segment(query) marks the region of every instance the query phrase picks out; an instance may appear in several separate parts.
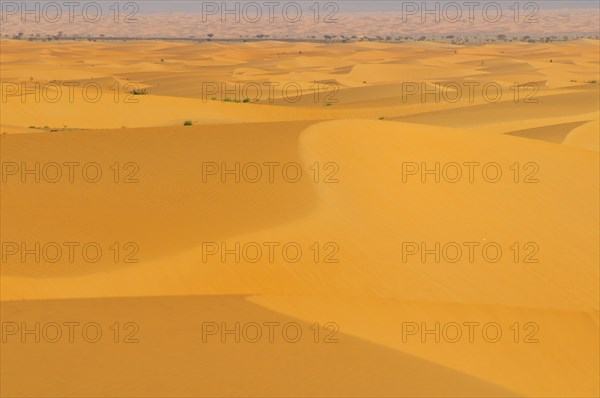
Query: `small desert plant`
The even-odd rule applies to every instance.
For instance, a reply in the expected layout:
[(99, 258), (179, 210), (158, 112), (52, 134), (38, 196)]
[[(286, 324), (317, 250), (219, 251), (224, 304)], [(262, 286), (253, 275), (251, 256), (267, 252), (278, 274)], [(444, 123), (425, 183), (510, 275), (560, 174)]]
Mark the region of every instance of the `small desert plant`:
[(193, 124), (192, 121), (188, 120), (186, 120), (183, 125), (186, 126), (191, 126)]
[(241, 102), (246, 103), (251, 102), (250, 98), (246, 98)]
[(386, 119), (382, 116), (378, 118), (380, 119), (378, 120), (382, 120)]
[(130, 94), (135, 95), (146, 95), (148, 94), (148, 90), (146, 89), (135, 89), (131, 91)]

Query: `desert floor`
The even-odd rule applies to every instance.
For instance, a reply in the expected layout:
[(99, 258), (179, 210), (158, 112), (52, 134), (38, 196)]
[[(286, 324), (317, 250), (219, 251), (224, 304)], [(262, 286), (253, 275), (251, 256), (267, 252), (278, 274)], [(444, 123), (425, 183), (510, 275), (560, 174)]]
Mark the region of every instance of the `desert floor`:
[[(599, 396), (599, 107), (600, 53), (597, 39), (544, 44), (508, 43), (468, 46), (423, 42), (392, 44), (369, 42), (337, 44), (263, 42), (257, 43), (95, 42), (2, 40), (1, 61), (2, 92), (0, 138), (2, 166), (1, 217), (1, 396), (537, 396)], [(265, 322), (300, 325), (303, 335), (296, 344), (282, 338), (278, 328), (273, 342), (264, 336), (256, 343), (221, 334), (225, 328)], [(407, 256), (407, 241), (431, 250), (437, 242), (475, 243), (473, 262), (466, 253), (454, 263), (450, 252)], [(465, 335), (453, 344), (454, 330), (443, 325), (479, 323), (472, 342)], [(93, 322), (102, 327), (102, 338), (94, 344), (82, 337), (81, 326)], [(403, 335), (407, 324), (430, 330), (439, 322), (440, 342), (432, 335)], [(497, 323), (503, 333), (496, 343), (482, 337), (481, 325)], [(50, 322), (61, 324), (62, 338), (52, 344), (55, 334)], [(209, 321), (220, 328), (216, 335), (204, 335)], [(67, 322), (80, 323), (70, 343)], [(486, 255), (480, 247), (495, 243)]]

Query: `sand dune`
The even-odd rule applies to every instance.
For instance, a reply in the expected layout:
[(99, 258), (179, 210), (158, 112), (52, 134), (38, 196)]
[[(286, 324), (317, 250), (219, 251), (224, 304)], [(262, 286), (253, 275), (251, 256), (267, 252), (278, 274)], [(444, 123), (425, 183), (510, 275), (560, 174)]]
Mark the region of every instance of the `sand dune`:
[[(2, 384), (3, 396), (23, 392), (23, 384), (29, 384), (26, 394), (45, 395), (51, 389), (58, 389), (66, 396), (88, 396), (92, 391), (103, 396), (121, 396), (125, 390), (133, 396), (161, 396), (166, 384), (171, 394), (178, 396), (230, 396), (242, 395), (279, 396), (320, 396), (324, 395), (365, 396), (376, 393), (382, 396), (412, 395), (417, 396), (445, 396), (449, 392), (462, 396), (517, 396), (514, 392), (464, 373), (352, 336), (338, 334), (334, 338), (344, 343), (316, 344), (307, 338), (295, 344), (278, 341), (272, 343), (239, 345), (232, 340), (222, 344), (218, 338), (212, 338), (206, 343), (201, 343), (201, 319), (222, 322), (300, 322), (306, 331), (311, 324), (266, 309), (238, 296), (215, 296), (211, 297), (176, 297), (30, 302), (24, 307), (5, 302), (3, 312), (13, 320), (50, 320), (59, 314), (73, 320), (86, 321), (87, 313), (101, 307), (107, 312), (94, 319), (106, 324), (119, 320), (124, 323), (134, 318), (139, 324), (141, 332), (130, 339), (140, 339), (141, 343), (121, 346), (107, 342), (94, 347), (84, 344), (70, 346), (63, 344), (45, 345), (43, 349), (30, 349), (24, 352), (30, 361), (23, 363), (23, 351), (9, 344), (3, 353), (3, 359), (19, 366), (29, 368), (27, 373), (10, 374), (9, 381)], [(65, 364), (54, 372), (54, 381), (77, 376), (77, 383), (64, 384), (42, 381), (41, 376), (47, 372), (48, 359), (61, 355)], [(98, 370), (105, 375), (101, 381), (97, 377)], [(26, 317), (18, 313), (23, 309), (27, 311)], [(33, 379), (43, 382), (30, 384)], [(438, 383), (429, 382), (433, 376)], [(97, 372), (88, 372), (92, 366)]]
[[(239, 43), (235, 44), (22, 42), (2, 40), (0, 151), (3, 169), (0, 228), (3, 245), (0, 286), (2, 326), (56, 322), (98, 322), (105, 333), (101, 342), (22, 343), (18, 335), (3, 334), (1, 396), (598, 396), (600, 167), (598, 41), (589, 40), (542, 44), (505, 43), (469, 47), (435, 43)], [(222, 343), (217, 335), (203, 343), (203, 323), (297, 322), (306, 336), (299, 342)], [(405, 323), (434, 323), (496, 322), (503, 331), (502, 341), (422, 342), (418, 334), (404, 341)], [(490, 261), (477, 249), (474, 261), (433, 261), (434, 255), (406, 255), (406, 243), (475, 242), (480, 247), (494, 242), (504, 250), (498, 261)], [(205, 94), (202, 83), (296, 84), (304, 90), (295, 103), (281, 93), (244, 103), (242, 92)], [(465, 83), (501, 87), (504, 97), (493, 103), (481, 90), (452, 101), (405, 92), (408, 83), (431, 90), (452, 82), (447, 95)], [(48, 85), (42, 96), (58, 92), (52, 81), (79, 83), (73, 102), (65, 94), (56, 103), (14, 90), (22, 83)], [(10, 254), (23, 243), (30, 249), (36, 244), (77, 242), (74, 261), (65, 254), (50, 262), (53, 254)], [(113, 343), (115, 324), (136, 323), (138, 344)], [(311, 86), (335, 82), (335, 101), (327, 105), (323, 91), (316, 101)], [(514, 101), (514, 83), (522, 88), (535, 83), (535, 102)], [(102, 88), (104, 95), (96, 102), (81, 100), (85, 82)], [(430, 172), (436, 164), (461, 166), (461, 177), (441, 172), (438, 183)], [(79, 248), (92, 242), (103, 254), (91, 262)], [(336, 344), (323, 343), (330, 321), (339, 327)], [(80, 170), (91, 163), (103, 173), (98, 183)], [(281, 249), (289, 242), (303, 251), (299, 258)], [(147, 94), (130, 96), (136, 104), (121, 101), (133, 90), (148, 89)], [(39, 181), (20, 170), (33, 168), (40, 163)], [(250, 245), (251, 251), (225, 254), (237, 245)], [(313, 342), (313, 323), (320, 324), (319, 344)], [(71, 183), (66, 164), (78, 163)], [(114, 101), (112, 85), (121, 87), (119, 102)], [(268, 242), (274, 243), (273, 260), (265, 253)], [(40, 53), (39, 62), (30, 62), (25, 54)], [(64, 175), (54, 183), (54, 176), (56, 163)], [(466, 164), (478, 163), (471, 178)], [(481, 172), (485, 165), (494, 165), (491, 175)], [(261, 257), (253, 257), (255, 246), (263, 247)], [(266, 164), (276, 165), (271, 181)]]

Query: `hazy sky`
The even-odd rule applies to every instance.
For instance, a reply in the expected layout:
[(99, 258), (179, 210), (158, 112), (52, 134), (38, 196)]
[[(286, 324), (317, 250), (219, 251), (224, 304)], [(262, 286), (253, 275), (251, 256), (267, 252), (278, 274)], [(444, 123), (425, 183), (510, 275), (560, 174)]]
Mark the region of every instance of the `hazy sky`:
[[(240, 2), (240, 3), (252, 1), (261, 4), (267, 1), (274, 1), (284, 5), (287, 2), (296, 2), (303, 3), (303, 7), (308, 7), (313, 3), (317, 1), (322, 5), (330, 1), (338, 4), (340, 12), (365, 11), (399, 11), (403, 2), (408, 3), (409, 1), (400, 0), (240, 0), (214, 0), (210, 1), (200, 0), (76, 0), (81, 4), (83, 4), (95, 1), (107, 7), (117, 1), (123, 4), (130, 2), (138, 3), (140, 13), (151, 12), (199, 12), (202, 8), (202, 3), (207, 3), (211, 2), (221, 4), (223, 1), (227, 3)], [(584, 8), (599, 9), (599, 0), (518, 0), (522, 4), (533, 2), (539, 5), (541, 9), (548, 8)], [(466, 1), (478, 1), (482, 4), (493, 2), (486, 0), (441, 0), (440, 3), (449, 2), (455, 2), (462, 5)], [(508, 7), (516, 2), (517, 0), (494, 0), (506, 7)], [(38, 0), (35, 2), (55, 2), (61, 4), (62, 0)], [(433, 0), (415, 0), (414, 2), (420, 4), (424, 1), (428, 3), (437, 2)], [(2, 2), (12, 2), (8, 0), (2, 0)], [(24, 0), (13, 1), (19, 3)], [(25, 0), (27, 2), (33, 2), (33, 0)]]
[[(141, 0), (136, 1), (140, 6), (140, 12), (192, 12), (201, 10), (203, 4), (211, 1), (197, 0)], [(345, 11), (349, 12), (354, 11), (373, 11), (371, 12), (383, 11), (400, 10), (403, 2), (408, 4), (408, 1), (398, 0), (331, 0), (333, 2), (338, 4), (341, 12)], [(525, 0), (518, 0), (522, 4), (533, 2), (539, 5), (541, 9), (560, 8), (584, 8), (599, 9), (599, 0), (541, 0), (537, 1)], [(275, 1), (281, 4), (294, 1), (304, 3), (306, 7), (318, 0), (213, 0), (214, 3), (220, 4), (224, 1), (227, 3), (240, 2), (240, 3), (252, 1), (261, 4), (267, 1)], [(495, 0), (506, 8), (513, 4), (516, 0)], [(441, 3), (454, 1), (459, 4), (463, 4), (466, 0), (442, 0)], [(475, 0), (483, 4), (492, 2), (487, 0)], [(320, 0), (319, 3), (324, 4), (330, 0)], [(435, 0), (426, 0), (427, 3), (433, 3)], [(423, 0), (419, 0), (415, 3), (421, 4)]]
[[(101, 34), (118, 34), (130, 37), (160, 34), (164, 37), (204, 36), (210, 31), (224, 37), (263, 34), (267, 32), (281, 36), (297, 34), (304, 37), (310, 34), (320, 37), (325, 34), (356, 34), (382, 35), (383, 24), (387, 27), (386, 35), (426, 33), (431, 34), (458, 34), (480, 32), (519, 35), (567, 35), (583, 33), (587, 35), (597, 35), (599, 22), (599, 0), (521, 0), (518, 14), (514, 6), (517, 0), (281, 0), (37, 0), (31, 0), (25, 8), (29, 10), (37, 8), (33, 2), (44, 4), (51, 20), (57, 12), (52, 10), (48, 3), (61, 4), (71, 1), (77, 3), (75, 16), (80, 23), (84, 6), (91, 6), (87, 13), (91, 20), (100, 15), (105, 30)], [(77, 30), (67, 17), (69, 10), (63, 8), (61, 21), (67, 25), (59, 27), (56, 23), (41, 24), (37, 32), (33, 16), (26, 21), (32, 23), (27, 33), (44, 33), (62, 31), (72, 35), (90, 34), (88, 30)], [(458, 5), (462, 10), (443, 8), (450, 15), (437, 18), (438, 27), (430, 12), (414, 13), (407, 12), (401, 20), (403, 6), (411, 3), (424, 11), (432, 11), (435, 3)], [(12, 12), (5, 8), (16, 33), (24, 31), (15, 21), (21, 21), (18, 10), (28, 0), (0, 0), (4, 9), (6, 4), (12, 4)], [(484, 5), (501, 4), (503, 9), (501, 13), (488, 9), (488, 19), (483, 17)], [(469, 4), (477, 4), (473, 17), (477, 23), (465, 25), (471, 15)], [(119, 23), (132, 18), (148, 24), (110, 23), (118, 16)], [(292, 7), (287, 16), (282, 14), (285, 6), (294, 6), (299, 3), (301, 8), (297, 14)], [(233, 10), (250, 9), (242, 22)], [(584, 9), (578, 12), (548, 11), (548, 9)], [(272, 20), (268, 20), (273, 8), (268, 3), (277, 4)], [(502, 23), (490, 23), (498, 14)], [(247, 3), (258, 5), (260, 13), (250, 7)], [(0, 24), (0, 30), (4, 33), (7, 23)], [(99, 13), (94, 9), (99, 3), (102, 8)], [(167, 20), (172, 14), (176, 25)], [(343, 19), (344, 13), (357, 13)], [(456, 14), (461, 23), (453, 23)], [(538, 5), (540, 10), (531, 9), (531, 5)], [(206, 12), (209, 4), (213, 12)], [(315, 12), (315, 2), (320, 5)], [(289, 22), (299, 15), (299, 20)], [(114, 5), (118, 1), (120, 5), (118, 9)], [(465, 27), (472, 30), (464, 31)]]

